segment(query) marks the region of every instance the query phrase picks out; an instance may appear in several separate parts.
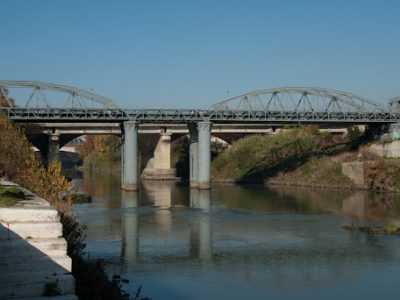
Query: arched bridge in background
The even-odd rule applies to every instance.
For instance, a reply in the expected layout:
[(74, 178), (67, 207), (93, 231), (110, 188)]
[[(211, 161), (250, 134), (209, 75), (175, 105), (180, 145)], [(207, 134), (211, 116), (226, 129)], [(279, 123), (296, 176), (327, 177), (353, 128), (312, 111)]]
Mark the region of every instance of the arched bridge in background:
[[(372, 125), (381, 126), (387, 124), (398, 123), (400, 119), (400, 98), (392, 98), (387, 109), (381, 104), (351, 93), (329, 89), (319, 88), (291, 87), (262, 90), (249, 93), (214, 104), (208, 109), (159, 109), (119, 108), (113, 100), (73, 87), (34, 81), (0, 81), (0, 97), (4, 106), (0, 111), (16, 122), (37, 130), (37, 141), (42, 140), (42, 147), (35, 145), (50, 157), (56, 157), (60, 146), (78, 136), (88, 134), (118, 134), (123, 136), (123, 163), (123, 187), (128, 190), (136, 190), (138, 186), (137, 148), (139, 131), (146, 132), (155, 131), (161, 134), (160, 141), (156, 148), (154, 155), (165, 153), (174, 130), (188, 131), (190, 136), (190, 174), (191, 186), (206, 189), (210, 187), (210, 150), (211, 130), (223, 132), (267, 132), (284, 125), (315, 124), (331, 128), (344, 127), (351, 125)], [(164, 157), (165, 162), (155, 166), (161, 173), (170, 167), (170, 161)]]
[(55, 107), (69, 109), (86, 109), (99, 107), (102, 108), (118, 108), (117, 104), (112, 100), (78, 88), (56, 84), (36, 81), (26, 81), (0, 80), (0, 96), (5, 99), (9, 106), (13, 106), (13, 99), (10, 95), (10, 90), (24, 90), (26, 93), (19, 94), (18, 103), (21, 108), (28, 109), (51, 109)]
[[(18, 107), (2, 109), (10, 118), (18, 122), (41, 122), (45, 121), (62, 122), (122, 122), (130, 120), (135, 120), (141, 123), (180, 123), (197, 122), (206, 120), (215, 123), (266, 123), (270, 124), (313, 123), (321, 124), (332, 123), (348, 124), (393, 123), (399, 119), (398, 110), (392, 111), (380, 104), (351, 93), (321, 88), (290, 87), (257, 91), (217, 103), (207, 109), (130, 109), (118, 108), (117, 104), (110, 99), (77, 88), (54, 84), (31, 81), (0, 81), (0, 94), (11, 106), (12, 102), (9, 95), (11, 90), (27, 90), (22, 99), (18, 96)], [(392, 106), (398, 108), (399, 99), (393, 99)]]

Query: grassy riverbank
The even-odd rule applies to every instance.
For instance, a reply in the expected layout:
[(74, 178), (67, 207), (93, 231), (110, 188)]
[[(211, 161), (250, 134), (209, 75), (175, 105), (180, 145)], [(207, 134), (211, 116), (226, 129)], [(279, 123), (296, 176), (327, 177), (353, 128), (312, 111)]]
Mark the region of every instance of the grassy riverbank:
[[(282, 171), (273, 176), (266, 178), (265, 182), (269, 185), (282, 185), (303, 186), (324, 187), (344, 189), (363, 189), (384, 192), (400, 192), (400, 158), (382, 158), (374, 155), (362, 148), (358, 151), (348, 151), (332, 156), (320, 156), (310, 157), (306, 162), (295, 169), (287, 172)], [(342, 173), (342, 163), (353, 163), (355, 162), (363, 163), (364, 167), (363, 173), (364, 181), (363, 185), (357, 184)]]
[[(394, 158), (381, 158), (376, 156), (368, 151), (368, 145), (359, 145), (369, 140), (367, 136), (353, 129), (349, 130), (349, 134), (345, 137), (341, 136), (334, 137), (324, 132), (320, 133), (315, 127), (305, 127), (295, 129), (275, 135), (257, 135), (244, 138), (231, 145), (231, 147), (216, 158), (212, 163), (212, 173), (214, 181), (243, 182), (264, 182), (270, 185), (282, 185), (305, 186), (353, 189), (365, 189), (386, 192), (400, 192), (400, 159)], [(363, 177), (364, 184), (357, 184), (342, 173), (342, 164), (358, 162), (362, 165), (363, 170), (359, 176)]]
[(355, 160), (358, 153), (352, 152), (345, 152), (332, 156), (317, 156), (311, 157), (303, 164), (292, 170), (288, 171), (281, 171), (276, 173), (275, 175), (265, 179), (267, 184), (272, 185), (282, 185), (303, 186), (326, 187), (352, 189), (356, 189), (357, 187), (355, 183), (346, 176), (342, 174), (342, 170), (341, 163)]
[(310, 158), (329, 146), (333, 149), (336, 146), (342, 145), (343, 141), (334, 139), (330, 136), (324, 136), (319, 134), (318, 129), (311, 127), (304, 127), (282, 132), (275, 135), (255, 135), (243, 138), (232, 144), (230, 148), (225, 151), (213, 160), (212, 165), (212, 175), (214, 180), (219, 181), (245, 182), (248, 181), (262, 181), (275, 175), (280, 172), (287, 172), (295, 169), (307, 162)]

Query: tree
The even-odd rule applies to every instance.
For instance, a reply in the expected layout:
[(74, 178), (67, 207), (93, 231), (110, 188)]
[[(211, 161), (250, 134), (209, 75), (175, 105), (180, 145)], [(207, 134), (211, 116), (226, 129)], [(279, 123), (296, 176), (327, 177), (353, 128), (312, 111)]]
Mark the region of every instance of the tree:
[(15, 101), (14, 99), (9, 97), (8, 94), (9, 94), (8, 89), (0, 87), (0, 107), (15, 107)]
[(13, 180), (47, 200), (63, 213), (69, 213), (69, 208), (72, 204), (71, 191), (69, 187), (68, 182), (62, 172), (61, 163), (56, 160), (51, 163), (46, 170), (35, 154), (31, 149), (31, 145), (28, 141), (22, 129), (7, 118), (7, 117), (0, 114), (0, 168)]
[(350, 150), (357, 150), (362, 140), (361, 141), (362, 133), (358, 127), (359, 126), (351, 126), (349, 127), (348, 128), (348, 132), (349, 144)]

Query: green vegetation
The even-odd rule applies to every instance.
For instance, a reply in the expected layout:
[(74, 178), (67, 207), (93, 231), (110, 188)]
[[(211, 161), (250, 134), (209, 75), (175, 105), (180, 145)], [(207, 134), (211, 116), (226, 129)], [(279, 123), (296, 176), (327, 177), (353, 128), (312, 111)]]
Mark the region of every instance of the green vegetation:
[(243, 138), (232, 145), (212, 162), (212, 172), (214, 180), (241, 182), (242, 181), (259, 181), (266, 180), (271, 184), (287, 184), (311, 186), (332, 186), (352, 188), (356, 187), (352, 181), (342, 174), (341, 163), (349, 161), (359, 160), (355, 151), (363, 143), (367, 142), (371, 137), (370, 130), (362, 133), (357, 126), (348, 127), (349, 134), (345, 137), (326, 132), (320, 132), (317, 126), (308, 125), (295, 128), (285, 127), (282, 132), (275, 135), (256, 135)]
[(80, 152), (84, 159), (83, 168), (90, 170), (99, 170), (116, 171), (120, 170), (121, 154), (121, 139), (118, 137), (110, 135), (101, 135), (99, 136), (87, 136), (85, 142), (80, 148)]
[(282, 170), (293, 167), (293, 164), (297, 164), (306, 160), (309, 156), (320, 148), (318, 139), (309, 130), (299, 129), (294, 129), (287, 132), (283, 132), (276, 135), (254, 135), (239, 140), (235, 143), (227, 150), (218, 156), (212, 163), (212, 173), (214, 178), (224, 178), (236, 181), (251, 179), (259, 177), (264, 177), (268, 174), (277, 170)]
[(23, 200), (24, 198), (24, 194), (19, 188), (15, 187), (0, 187), (0, 207), (7, 207), (12, 206), (18, 203), (19, 200)]
[(0, 173), (4, 173), (8, 175), (10, 179), (18, 183), (43, 198), (47, 200), (61, 212), (69, 214), (69, 209), (71, 205), (71, 192), (69, 188), (68, 182), (62, 172), (60, 161), (52, 161), (46, 169), (37, 158), (31, 149), (31, 145), (28, 141), (22, 129), (17, 125), (11, 122), (7, 117), (0, 115)]
[(92, 197), (89, 195), (81, 193), (76, 193), (72, 194), (72, 200), (74, 204), (79, 203), (90, 203), (92, 201)]
[(382, 227), (376, 226), (367, 226), (357, 227), (352, 223), (349, 225), (343, 226), (343, 229), (348, 230), (353, 230), (358, 228), (361, 231), (368, 234), (377, 234), (396, 235), (400, 235), (400, 228), (394, 225), (390, 224), (388, 224)]
[(8, 207), (13, 206), (18, 203), (18, 199), (17, 199), (13, 197), (9, 197), (0, 195), (0, 207)]

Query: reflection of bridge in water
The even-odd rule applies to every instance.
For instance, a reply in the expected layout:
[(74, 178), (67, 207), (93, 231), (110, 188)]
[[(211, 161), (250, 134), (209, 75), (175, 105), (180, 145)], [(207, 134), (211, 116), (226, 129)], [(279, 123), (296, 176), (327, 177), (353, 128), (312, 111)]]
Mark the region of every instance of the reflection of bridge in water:
[[(276, 129), (284, 125), (314, 124), (331, 128), (341, 128), (351, 125), (365, 125), (382, 126), (396, 123), (400, 120), (399, 106), (400, 100), (392, 99), (389, 111), (380, 104), (351, 93), (321, 88), (290, 87), (256, 91), (217, 103), (207, 109), (126, 109), (118, 108), (114, 101), (77, 88), (40, 82), (20, 81), (0, 81), (0, 94), (11, 105), (11, 97), (14, 90), (20, 107), (0, 108), (2, 112), (16, 122), (28, 127), (32, 133), (31, 139), (35, 146), (50, 160), (58, 156), (59, 149), (69, 141), (83, 134), (98, 134), (103, 133), (121, 135), (123, 140), (122, 153), (122, 187), (127, 190), (137, 190), (139, 186), (138, 147), (138, 133), (146, 131), (150, 126), (157, 127), (160, 133), (160, 140), (155, 152), (154, 172), (161, 174), (167, 173), (172, 169), (169, 156), (172, 131), (172, 126), (183, 125), (190, 135), (190, 186), (201, 189), (210, 189), (210, 144), (212, 127), (219, 127), (222, 132), (230, 128), (238, 133), (263, 132)], [(18, 92), (27, 89), (25, 96)], [(26, 99), (25, 105), (21, 105), (22, 99)], [(392, 130), (397, 130), (395, 125)], [(225, 135), (230, 133), (225, 131)]]
[[(381, 200), (376, 201), (365, 192), (340, 191), (333, 194), (329, 191), (313, 190), (301, 188), (272, 188), (273, 192), (268, 194), (262, 188), (254, 193), (254, 189), (234, 188), (228, 189), (218, 186), (212, 191), (192, 189), (184, 192), (170, 183), (145, 182), (142, 194), (133, 192), (122, 191), (122, 203), (123, 211), (121, 215), (122, 239), (122, 248), (121, 255), (126, 263), (136, 262), (141, 259), (153, 259), (162, 265), (194, 260), (217, 263), (224, 259), (233, 260), (234, 265), (243, 263), (243, 257), (265, 263), (278, 263), (275, 267), (280, 268), (279, 263), (280, 257), (286, 256), (289, 261), (280, 263), (285, 264), (290, 263), (299, 264), (298, 259), (306, 259), (311, 268), (318, 268), (318, 259), (326, 259), (336, 273), (344, 261), (362, 261), (364, 255), (371, 255), (362, 251), (364, 241), (357, 236), (347, 236), (331, 245), (323, 246), (329, 248), (322, 251), (314, 249), (316, 240), (326, 243), (327, 237), (337, 231), (342, 231), (341, 227), (332, 228), (336, 222), (324, 221), (323, 229), (315, 225), (314, 214), (344, 216), (360, 225), (367, 219), (380, 219), (384, 217), (392, 217), (394, 222), (400, 222), (400, 203), (395, 202), (388, 205), (377, 205)], [(282, 214), (274, 214), (279, 211), (303, 213), (304, 217), (293, 217), (288, 226), (286, 221), (282, 223)], [(359, 252), (347, 252), (349, 245), (361, 243)], [(285, 243), (286, 250), (281, 249), (277, 253), (274, 244)], [(161, 209), (147, 210), (143, 205), (153, 205)], [(233, 209), (232, 213), (226, 213), (222, 207)], [(196, 209), (190, 215), (186, 208)], [(272, 212), (272, 215), (258, 214), (262, 212)], [(243, 223), (252, 225), (250, 231)], [(375, 256), (382, 250), (377, 246)], [(265, 240), (271, 240), (271, 245), (265, 244)], [(182, 202), (182, 198), (189, 199), (188, 203)], [(178, 250), (176, 244), (187, 251)], [(216, 201), (212, 204), (210, 199), (222, 199)], [(295, 224), (308, 227), (302, 229)], [(251, 210), (249, 206), (253, 207), (256, 211)]]
[[(195, 223), (191, 222), (190, 239), (190, 253), (198, 257), (202, 261), (211, 259), (212, 251), (211, 205), (210, 194), (210, 190), (201, 190), (193, 189), (190, 193), (190, 207), (201, 211), (202, 215)], [(127, 209), (122, 216), (122, 226), (123, 238), (122, 255), (128, 262), (134, 262), (139, 254), (139, 227), (140, 229), (139, 221), (140, 213), (136, 210), (139, 206), (138, 193), (126, 191), (122, 191), (122, 208)], [(172, 186), (170, 183), (160, 183), (148, 182), (142, 183), (147, 195), (147, 200), (155, 206), (162, 208), (156, 212), (154, 220), (159, 228), (161, 233), (168, 231), (173, 224), (172, 216), (173, 214), (172, 210), (177, 210), (186, 208), (186, 203), (173, 203)]]

